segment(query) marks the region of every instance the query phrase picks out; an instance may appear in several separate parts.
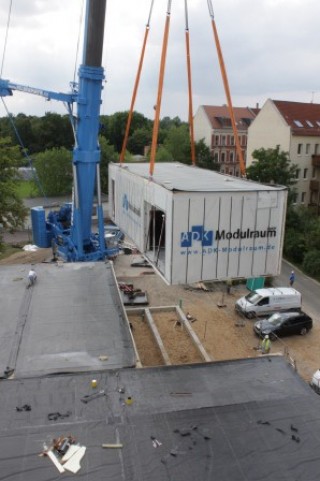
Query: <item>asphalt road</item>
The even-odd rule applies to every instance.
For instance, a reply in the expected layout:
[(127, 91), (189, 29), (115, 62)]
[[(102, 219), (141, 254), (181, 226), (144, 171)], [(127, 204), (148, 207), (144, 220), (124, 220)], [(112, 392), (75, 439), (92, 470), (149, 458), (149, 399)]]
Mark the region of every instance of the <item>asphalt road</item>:
[(312, 279), (286, 261), (282, 261), (282, 271), (280, 276), (274, 278), (273, 286), (289, 286), (289, 279), (291, 271), (294, 270), (295, 272), (295, 281), (293, 287), (302, 294), (302, 301), (303, 309), (315, 320), (320, 321), (320, 283)]

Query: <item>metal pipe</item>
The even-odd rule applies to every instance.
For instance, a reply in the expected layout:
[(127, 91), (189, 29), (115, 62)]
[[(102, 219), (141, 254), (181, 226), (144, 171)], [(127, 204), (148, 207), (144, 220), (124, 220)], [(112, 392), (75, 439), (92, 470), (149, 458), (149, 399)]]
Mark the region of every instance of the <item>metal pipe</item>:
[(102, 58), (104, 34), (104, 29), (106, 5), (106, 0), (87, 0), (86, 23), (86, 27), (83, 57), (83, 64), (88, 66), (97, 67), (101, 66), (102, 62)]

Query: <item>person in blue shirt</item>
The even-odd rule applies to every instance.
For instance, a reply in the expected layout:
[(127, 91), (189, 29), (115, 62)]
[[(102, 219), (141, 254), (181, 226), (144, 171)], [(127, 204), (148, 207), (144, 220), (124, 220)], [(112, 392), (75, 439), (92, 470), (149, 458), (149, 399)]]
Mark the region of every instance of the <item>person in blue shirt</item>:
[(295, 275), (294, 271), (292, 271), (289, 278), (289, 283), (291, 287), (292, 287), (295, 280)]

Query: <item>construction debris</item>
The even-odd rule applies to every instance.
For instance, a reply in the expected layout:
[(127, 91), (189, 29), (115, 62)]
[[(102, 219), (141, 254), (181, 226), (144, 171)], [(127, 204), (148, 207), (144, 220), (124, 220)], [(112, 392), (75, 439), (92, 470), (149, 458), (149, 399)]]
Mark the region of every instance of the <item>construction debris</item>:
[(134, 284), (127, 284), (123, 282), (119, 282), (119, 287), (123, 302), (124, 305), (147, 305), (148, 303), (147, 293), (146, 292), (142, 292), (141, 289), (135, 289), (133, 285)]
[(80, 462), (84, 455), (86, 450), (86, 446), (81, 446), (77, 444), (75, 438), (72, 436), (60, 437), (52, 440), (51, 446), (44, 445), (44, 451), (39, 455), (48, 457), (53, 463), (61, 474), (67, 470), (73, 473), (77, 473), (81, 468)]

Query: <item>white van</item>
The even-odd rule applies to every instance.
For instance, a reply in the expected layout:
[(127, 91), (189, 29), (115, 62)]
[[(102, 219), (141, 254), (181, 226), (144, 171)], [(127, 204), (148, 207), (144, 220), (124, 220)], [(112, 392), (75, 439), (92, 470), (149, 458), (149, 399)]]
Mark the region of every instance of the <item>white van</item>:
[(318, 369), (313, 375), (312, 379), (310, 384), (313, 390), (318, 394), (320, 394), (320, 369)]
[(302, 303), (302, 298), (301, 293), (292, 288), (282, 287), (276, 288), (268, 288), (258, 289), (239, 299), (235, 305), (235, 309), (249, 318), (253, 318), (257, 316), (268, 315), (274, 312), (283, 311), (296, 310), (301, 309)]

